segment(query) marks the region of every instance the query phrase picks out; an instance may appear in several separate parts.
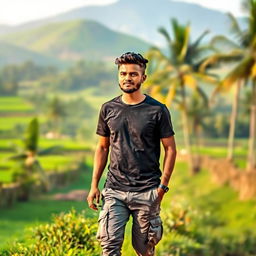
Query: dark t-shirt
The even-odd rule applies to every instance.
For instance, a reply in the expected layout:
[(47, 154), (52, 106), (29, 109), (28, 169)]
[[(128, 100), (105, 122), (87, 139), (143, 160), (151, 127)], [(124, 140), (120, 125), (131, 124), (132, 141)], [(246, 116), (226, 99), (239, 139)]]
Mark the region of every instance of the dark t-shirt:
[(122, 100), (121, 95), (103, 104), (100, 111), (99, 119), (96, 133), (101, 136), (110, 137), (110, 163), (108, 167), (108, 172), (105, 187), (116, 189), (123, 191), (142, 191), (159, 186), (161, 174), (159, 161), (160, 153), (160, 139), (174, 135), (170, 114), (165, 105), (147, 95), (143, 101), (134, 105), (125, 104)]

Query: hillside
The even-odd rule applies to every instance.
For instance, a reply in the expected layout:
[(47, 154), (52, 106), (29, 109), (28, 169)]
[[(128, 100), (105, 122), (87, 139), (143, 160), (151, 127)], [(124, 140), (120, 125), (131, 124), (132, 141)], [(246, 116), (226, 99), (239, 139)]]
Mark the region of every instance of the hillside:
[(116, 32), (94, 21), (77, 20), (75, 21), (70, 21), (55, 23), (53, 23), (29, 30), (9, 35), (1, 38), (5, 41), (45, 55), (57, 58), (61, 60), (67, 60), (76, 61), (82, 59), (109, 59), (119, 55), (125, 51), (146, 51), (150, 45), (145, 42), (132, 36), (125, 35), (125, 34)]
[(40, 54), (24, 48), (20, 47), (1, 41), (0, 42), (0, 66), (2, 66), (12, 64), (17, 64), (22, 63), (26, 61), (32, 61), (40, 65), (46, 65), (63, 66), (63, 63), (51, 57), (47, 57)]

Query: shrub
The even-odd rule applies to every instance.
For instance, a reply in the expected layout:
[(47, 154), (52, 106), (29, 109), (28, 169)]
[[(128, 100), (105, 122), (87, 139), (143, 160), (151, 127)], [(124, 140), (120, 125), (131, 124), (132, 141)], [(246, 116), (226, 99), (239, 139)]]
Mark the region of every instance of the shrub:
[[(256, 255), (256, 234), (249, 231), (245, 231), (238, 234), (231, 233), (232, 231), (225, 229), (225, 224), (220, 220), (209, 212), (201, 212), (191, 208), (187, 204), (182, 202), (178, 203), (172, 202), (171, 208), (171, 212), (163, 212), (162, 216), (164, 228), (164, 236), (158, 247), (158, 255), (163, 256), (252, 256)], [(218, 232), (215, 231), (218, 227)]]
[(73, 209), (68, 213), (53, 216), (53, 223), (41, 225), (32, 229), (32, 233), (31, 237), (35, 242), (28, 245), (27, 246), (20, 243), (15, 244), (11, 249), (3, 251), (1, 255), (5, 256), (9, 255), (16, 256), (43, 256), (79, 256), (85, 255), (96, 256), (100, 255), (100, 249), (97, 239), (96, 241), (97, 221), (93, 218), (84, 218), (84, 212), (79, 214)]

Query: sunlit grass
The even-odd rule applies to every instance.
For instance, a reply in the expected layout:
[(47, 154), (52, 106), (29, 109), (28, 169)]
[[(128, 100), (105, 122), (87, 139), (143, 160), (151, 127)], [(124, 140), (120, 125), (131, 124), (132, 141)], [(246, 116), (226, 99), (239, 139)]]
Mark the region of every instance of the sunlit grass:
[(22, 98), (17, 96), (18, 97), (0, 97), (0, 112), (24, 112), (29, 112), (33, 111), (33, 105), (27, 102)]
[[(28, 127), (27, 126), (32, 119), (36, 117), (37, 116), (31, 115), (29, 116), (16, 116), (0, 117), (0, 130), (5, 131), (11, 130), (20, 125), (24, 127)], [(46, 121), (46, 117), (43, 116), (38, 118), (40, 123), (42, 123)]]

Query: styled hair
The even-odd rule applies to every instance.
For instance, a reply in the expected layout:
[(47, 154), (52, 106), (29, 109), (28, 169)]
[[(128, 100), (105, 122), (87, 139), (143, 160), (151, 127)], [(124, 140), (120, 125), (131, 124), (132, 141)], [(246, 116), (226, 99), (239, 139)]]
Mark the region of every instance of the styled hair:
[(145, 72), (146, 67), (146, 63), (148, 63), (148, 60), (144, 58), (141, 54), (132, 52), (126, 52), (119, 57), (115, 59), (115, 64), (117, 64), (119, 70), (119, 67), (123, 64), (136, 64), (143, 68)]

